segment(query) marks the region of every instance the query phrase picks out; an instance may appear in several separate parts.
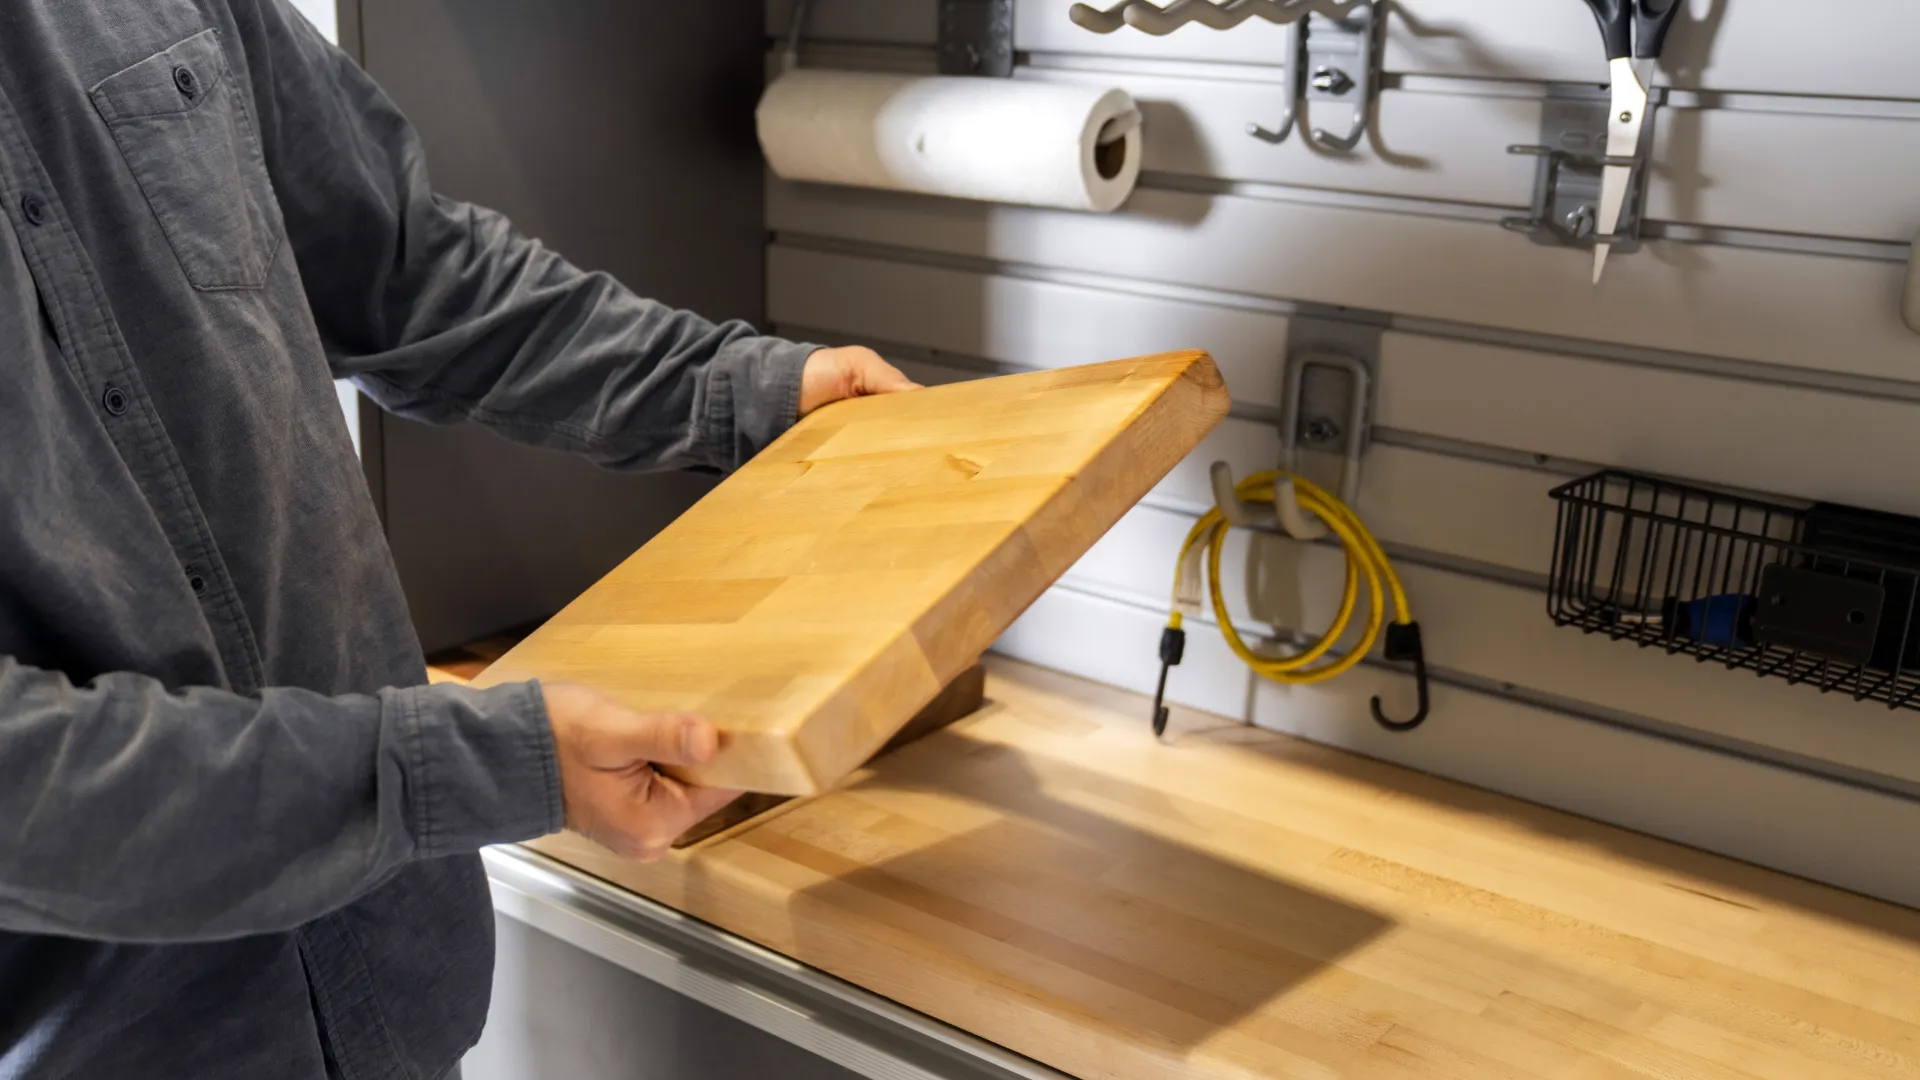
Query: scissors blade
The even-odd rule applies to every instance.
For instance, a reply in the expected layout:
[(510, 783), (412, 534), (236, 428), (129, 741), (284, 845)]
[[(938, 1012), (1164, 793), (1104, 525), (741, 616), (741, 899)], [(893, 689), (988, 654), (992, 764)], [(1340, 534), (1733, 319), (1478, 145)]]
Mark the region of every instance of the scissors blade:
[[(1611, 60), (1612, 110), (1609, 120), (1606, 151), (1609, 157), (1632, 157), (1637, 151), (1649, 95), (1630, 58)], [(1601, 203), (1596, 225), (1599, 236), (1611, 236), (1617, 230), (1633, 177), (1632, 166), (1608, 164), (1604, 167)], [(1596, 244), (1593, 281), (1597, 285), (1601, 281), (1611, 246), (1610, 242), (1603, 240)]]

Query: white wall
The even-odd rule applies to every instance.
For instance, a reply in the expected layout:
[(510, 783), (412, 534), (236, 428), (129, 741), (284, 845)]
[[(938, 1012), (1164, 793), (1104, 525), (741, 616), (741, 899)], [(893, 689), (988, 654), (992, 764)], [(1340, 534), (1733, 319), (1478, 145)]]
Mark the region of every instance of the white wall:
[(337, 13), (335, 0), (291, 0), (294, 6), (330, 41), (337, 41)]
[[(1596, 290), (1588, 253), (1536, 245), (1496, 224), (1528, 203), (1534, 166), (1505, 147), (1537, 140), (1546, 94), (1605, 74), (1591, 15), (1571, 0), (1402, 0), (1391, 7), (1384, 58), (1390, 74), (1371, 141), (1350, 156), (1248, 138), (1245, 125), (1278, 116), (1285, 82), (1278, 33), (1256, 21), (1222, 34), (1193, 26), (1166, 38), (1082, 32), (1065, 16), (1070, 0), (1018, 0), (1019, 78), (1125, 86), (1144, 104), (1147, 174), (1128, 207), (1105, 217), (769, 182), (769, 319), (795, 336), (875, 343), (932, 382), (1195, 346), (1213, 351), (1235, 395), (1235, 414), (1000, 642), (1002, 651), (1117, 684), (1150, 691), (1175, 549), (1208, 495), (1206, 464), (1224, 458), (1241, 474), (1276, 462), (1274, 418), (1290, 329), (1304, 306), (1384, 323), (1376, 424), (1358, 511), (1397, 554), (1442, 683), (1431, 722), (1414, 735), (1389, 736), (1372, 724), (1367, 701), (1378, 692), (1404, 715), (1413, 687), (1397, 669), (1376, 665), (1316, 690), (1288, 690), (1254, 679), (1203, 623), (1170, 685), (1175, 700), (1909, 903), (1919, 902), (1920, 717), (1553, 628), (1541, 588), (1555, 528), (1549, 487), (1596, 466), (1615, 465), (1783, 495), (1920, 514), (1909, 465), (1920, 451), (1920, 340), (1899, 321), (1906, 244), (1920, 228), (1920, 75), (1887, 28), (1920, 29), (1911, 0), (1862, 0), (1861, 18), (1810, 36), (1797, 30), (1789, 0), (1692, 3), (1658, 81), (1680, 88), (1659, 123), (1650, 215), (1668, 237), (1614, 258)], [(1341, 572), (1333, 551), (1236, 538), (1228, 614), (1251, 629), (1319, 630)], [(933, 0), (817, 0), (810, 65), (932, 69)], [(770, 32), (784, 30), (785, 3), (769, 0)]]
[[(335, 0), (290, 0), (293, 4), (329, 41), (337, 42), (337, 10)], [(357, 391), (347, 382), (339, 380), (336, 384), (337, 397), (356, 451), (359, 451), (359, 428), (357, 412)]]

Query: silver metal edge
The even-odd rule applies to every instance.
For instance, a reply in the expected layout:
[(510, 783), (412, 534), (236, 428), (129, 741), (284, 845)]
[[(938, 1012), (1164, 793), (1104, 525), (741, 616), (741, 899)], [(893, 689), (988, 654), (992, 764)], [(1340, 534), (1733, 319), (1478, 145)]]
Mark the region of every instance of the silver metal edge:
[(482, 852), (496, 911), (874, 1080), (1069, 1080), (1067, 1075), (947, 1024), (528, 849), (496, 846)]

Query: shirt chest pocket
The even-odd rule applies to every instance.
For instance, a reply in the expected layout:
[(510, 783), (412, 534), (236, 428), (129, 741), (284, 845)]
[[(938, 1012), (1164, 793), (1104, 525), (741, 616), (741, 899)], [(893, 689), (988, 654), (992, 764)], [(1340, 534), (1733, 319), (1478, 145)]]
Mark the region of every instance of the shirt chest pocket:
[(263, 285), (282, 238), (282, 227), (245, 95), (230, 73), (216, 31), (208, 29), (107, 78), (90, 90), (91, 101), (108, 127), (190, 284), (201, 290), (255, 289)]

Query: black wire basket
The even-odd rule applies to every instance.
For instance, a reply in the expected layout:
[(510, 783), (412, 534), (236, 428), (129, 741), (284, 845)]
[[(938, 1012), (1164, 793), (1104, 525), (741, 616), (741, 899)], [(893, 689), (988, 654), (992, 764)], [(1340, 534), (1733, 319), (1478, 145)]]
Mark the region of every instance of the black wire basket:
[(1555, 488), (1559, 512), (1549, 592), (1549, 610), (1556, 624), (1747, 670), (1898, 708), (1920, 708), (1920, 627), (1915, 626), (1920, 596), (1920, 520), (1829, 504), (1794, 507), (1619, 471), (1607, 471)]

